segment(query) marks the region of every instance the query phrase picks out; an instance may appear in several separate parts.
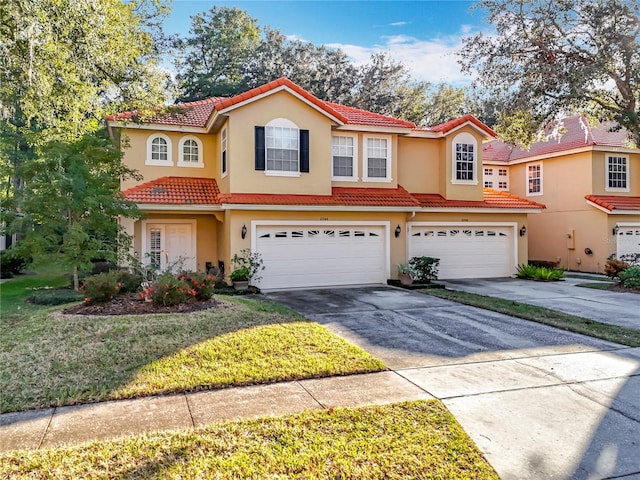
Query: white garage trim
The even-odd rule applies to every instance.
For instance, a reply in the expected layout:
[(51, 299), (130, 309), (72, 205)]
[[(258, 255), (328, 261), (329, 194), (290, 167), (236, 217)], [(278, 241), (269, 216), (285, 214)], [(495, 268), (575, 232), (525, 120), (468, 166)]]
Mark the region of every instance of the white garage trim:
[[(294, 227), (311, 228), (321, 230), (330, 230), (334, 228), (338, 229), (376, 227), (377, 233), (372, 233), (371, 236), (382, 237), (377, 245), (380, 261), (377, 265), (376, 269), (382, 269), (380, 278), (376, 278), (376, 283), (383, 283), (389, 278), (390, 266), (390, 221), (301, 221), (255, 220), (251, 222), (251, 252), (260, 252), (260, 230), (264, 231), (264, 227), (282, 227), (288, 229)], [(258, 284), (262, 288), (280, 288), (295, 287), (295, 285), (261, 285), (259, 281)], [(309, 285), (299, 285), (302, 286), (321, 286), (330, 285), (332, 282), (321, 281), (316, 285), (310, 285), (314, 282), (310, 280)], [(309, 278), (313, 279), (313, 272), (310, 272)], [(351, 278), (349, 283), (354, 283), (355, 278)], [(335, 284), (346, 284), (337, 280)], [(318, 272), (321, 274), (326, 274), (326, 272)], [(298, 232), (297, 237), (302, 237)], [(278, 274), (282, 277), (282, 271)], [(304, 233), (305, 239), (308, 234)], [(299, 254), (297, 258), (302, 258)]]
[[(412, 240), (415, 230), (425, 227), (438, 228), (448, 228), (455, 227), (461, 230), (465, 230), (477, 228), (497, 228), (508, 229), (512, 239), (511, 248), (511, 258), (508, 259), (510, 272), (509, 275), (513, 274), (518, 263), (518, 224), (515, 222), (408, 222), (407, 227), (406, 246), (408, 259), (416, 255), (411, 251), (415, 248), (412, 244)], [(481, 258), (482, 252), (480, 251), (476, 254)], [(441, 277), (443, 278), (452, 277), (449, 275)]]

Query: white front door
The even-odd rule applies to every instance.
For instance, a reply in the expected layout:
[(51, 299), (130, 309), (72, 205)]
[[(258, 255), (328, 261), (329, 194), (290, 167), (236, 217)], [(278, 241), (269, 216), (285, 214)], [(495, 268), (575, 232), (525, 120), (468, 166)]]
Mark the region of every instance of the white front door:
[(190, 223), (157, 223), (146, 225), (147, 239), (147, 253), (150, 261), (158, 266), (162, 270), (170, 269), (177, 272), (181, 270), (196, 271), (194, 224)]
[(617, 257), (619, 260), (622, 255), (640, 254), (640, 225), (630, 224), (632, 225), (618, 226), (617, 241)]
[(268, 289), (385, 283), (388, 276), (388, 262), (387, 245), (388, 227), (377, 225), (347, 225), (343, 224), (293, 225), (257, 225), (255, 232), (255, 251), (261, 254), (265, 268), (261, 273), (262, 279), (254, 283), (262, 289)]
[(516, 243), (515, 234), (513, 226), (482, 224), (477, 225), (467, 224), (426, 225), (410, 224), (409, 243), (409, 259), (415, 256), (424, 256), (440, 258), (438, 278), (443, 279), (470, 278), (486, 278), (509, 277), (515, 273), (516, 257), (515, 253)]

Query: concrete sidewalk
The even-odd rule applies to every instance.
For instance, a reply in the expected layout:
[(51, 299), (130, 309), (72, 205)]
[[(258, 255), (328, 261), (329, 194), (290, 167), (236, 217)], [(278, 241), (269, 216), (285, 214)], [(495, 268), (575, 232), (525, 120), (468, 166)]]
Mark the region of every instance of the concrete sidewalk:
[(44, 448), (161, 430), (196, 427), (225, 420), (280, 415), (322, 408), (351, 407), (435, 398), (441, 399), (482, 451), (502, 479), (591, 478), (640, 478), (640, 410), (637, 405), (640, 388), (640, 348), (622, 348), (614, 351), (586, 351), (404, 369), (370, 374), (309, 380), (222, 390), (138, 399), (6, 414), (0, 416), (0, 450)]

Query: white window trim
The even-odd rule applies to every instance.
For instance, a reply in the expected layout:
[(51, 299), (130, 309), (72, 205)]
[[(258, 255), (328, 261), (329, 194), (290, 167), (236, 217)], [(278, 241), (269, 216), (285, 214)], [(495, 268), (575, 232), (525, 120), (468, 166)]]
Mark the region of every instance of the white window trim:
[[(630, 164), (628, 155), (616, 154), (607, 154), (605, 157), (605, 191), (610, 192), (630, 192)], [(625, 159), (626, 171), (626, 187), (624, 188), (609, 187), (609, 161), (611, 157), (617, 157)]]
[[(229, 169), (229, 163), (228, 142), (229, 144), (228, 135), (228, 131), (227, 127), (221, 128), (220, 141), (220, 157), (221, 179), (227, 176)], [(223, 156), (223, 152), (226, 152), (226, 169), (223, 170), (223, 164), (222, 160)], [(223, 132), (224, 134), (224, 144), (223, 141)]]
[[(179, 152), (179, 159), (177, 165), (181, 167), (198, 168), (204, 168), (203, 157), (203, 146), (201, 140), (195, 136), (190, 135), (181, 137), (178, 148)], [(187, 140), (191, 140), (195, 141), (198, 147), (198, 160), (196, 163), (192, 162), (184, 162), (184, 153), (183, 148), (184, 144)]]
[[(265, 125), (265, 176), (292, 177), (301, 177), (300, 166), (300, 128), (293, 122), (285, 118), (277, 118), (272, 120)], [(294, 129), (295, 128), (298, 132), (298, 171), (292, 171), (270, 170), (268, 168), (268, 150), (266, 137), (267, 137), (267, 127), (278, 127)]]
[[(465, 132), (461, 132), (452, 139), (451, 144), (451, 168), (452, 172), (451, 179), (451, 184), (472, 185), (477, 185), (479, 181), (478, 169), (479, 157), (478, 145), (475, 137), (469, 133)], [(457, 169), (456, 166), (456, 143), (465, 144), (472, 144), (474, 148), (473, 175), (473, 180), (460, 180), (456, 178)]]
[[(164, 134), (158, 133), (152, 133), (147, 139), (147, 153), (146, 158), (145, 165), (158, 166), (173, 166), (172, 151), (172, 143), (170, 137)], [(152, 143), (155, 138), (161, 138), (165, 140), (167, 144), (167, 161), (152, 160)]]
[[(332, 137), (331, 166), (332, 180), (337, 181), (359, 181), (358, 172), (358, 140), (357, 135), (341, 134), (333, 134)], [(334, 169), (333, 162), (333, 137), (343, 137), (352, 138), (353, 142), (353, 176), (334, 176), (333, 173)]]
[[(388, 135), (363, 135), (363, 165), (362, 180), (366, 182), (390, 183), (393, 180), (391, 175), (393, 162), (392, 155), (392, 136)], [(367, 144), (369, 139), (383, 139), (387, 140), (387, 160), (386, 177), (368, 177), (368, 151)]]
[[(525, 172), (525, 189), (527, 197), (534, 196), (539, 196), (543, 195), (543, 162), (536, 162), (532, 163), (526, 165)], [(539, 164), (540, 170), (540, 192), (529, 192), (529, 167), (535, 166)]]

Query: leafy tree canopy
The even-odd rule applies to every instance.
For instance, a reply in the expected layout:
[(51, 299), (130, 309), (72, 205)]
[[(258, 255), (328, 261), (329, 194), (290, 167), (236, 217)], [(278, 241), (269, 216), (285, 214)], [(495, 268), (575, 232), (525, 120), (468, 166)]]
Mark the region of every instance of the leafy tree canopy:
[(496, 129), (510, 142), (529, 146), (542, 124), (556, 117), (582, 110), (601, 120), (615, 120), (619, 126), (629, 130), (636, 145), (640, 145), (640, 6), (637, 0), (480, 0), (475, 7), (485, 11), (496, 34), (479, 34), (465, 40), (460, 55), (460, 61), (465, 71), (478, 71), (478, 83), (484, 86), (505, 105)]

